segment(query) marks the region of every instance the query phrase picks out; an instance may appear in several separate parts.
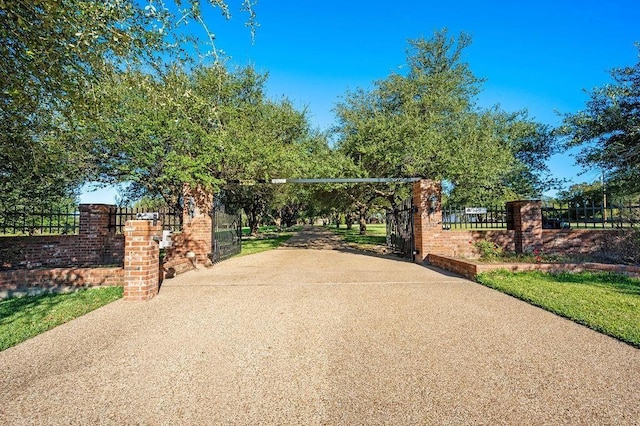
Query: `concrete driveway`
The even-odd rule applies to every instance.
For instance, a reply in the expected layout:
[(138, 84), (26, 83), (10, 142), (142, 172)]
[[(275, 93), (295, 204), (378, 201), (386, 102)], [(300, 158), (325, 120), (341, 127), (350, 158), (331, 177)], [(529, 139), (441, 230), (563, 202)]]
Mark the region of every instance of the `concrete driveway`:
[(423, 424), (640, 424), (640, 351), (629, 346), (478, 284), (407, 262), (349, 251), (321, 230), (308, 228), (286, 248), (228, 260), (210, 269), (194, 271), (166, 281), (158, 297), (149, 302), (116, 302), (0, 353), (0, 424)]

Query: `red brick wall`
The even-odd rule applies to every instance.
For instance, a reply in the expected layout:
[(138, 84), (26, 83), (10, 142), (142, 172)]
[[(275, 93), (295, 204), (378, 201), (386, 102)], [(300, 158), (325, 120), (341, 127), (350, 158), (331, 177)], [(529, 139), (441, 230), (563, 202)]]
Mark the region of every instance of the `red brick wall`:
[(77, 266), (122, 264), (124, 253), (124, 236), (115, 234), (109, 227), (109, 211), (112, 206), (99, 204), (87, 205), (80, 205), (80, 226), (79, 235), (0, 237), (0, 270), (15, 269), (53, 268)]
[(428, 251), (427, 254), (435, 254), (452, 257), (477, 258), (478, 254), (473, 243), (484, 240), (492, 242), (499, 247), (506, 251), (514, 251), (514, 231), (500, 230), (488, 230), (484, 231), (480, 230), (469, 231), (447, 230), (431, 231), (429, 242), (425, 246)]
[[(623, 260), (622, 252), (620, 254), (621, 241), (628, 235), (628, 231), (614, 230), (581, 230), (542, 230), (541, 235), (541, 249), (544, 253), (555, 254), (578, 255), (582, 254), (590, 256), (595, 259), (618, 262)], [(479, 257), (473, 243), (484, 240), (492, 242), (506, 251), (515, 252), (515, 231), (502, 230), (470, 231), (459, 231), (453, 230), (435, 231), (431, 230), (430, 240), (426, 246), (430, 253), (444, 256), (473, 259)]]
[(579, 272), (588, 271), (595, 272), (606, 271), (625, 274), (634, 277), (640, 276), (640, 266), (619, 265), (596, 263), (570, 263), (566, 264), (522, 263), (480, 263), (465, 259), (457, 259), (438, 255), (430, 254), (427, 259), (431, 265), (456, 273), (470, 279), (475, 280), (478, 274), (489, 271), (499, 269), (503, 269), (511, 271), (530, 271), (534, 270), (557, 273), (560, 272)]
[[(462, 258), (475, 258), (479, 256), (473, 243), (484, 240), (489, 241), (506, 251), (520, 253), (541, 250), (546, 253), (569, 254), (584, 254), (599, 260), (634, 263), (636, 257), (637, 245), (630, 241), (631, 231), (613, 230), (542, 230), (541, 201), (515, 201), (507, 203), (507, 210), (512, 213), (511, 229), (502, 231), (454, 231), (442, 229), (441, 194), (441, 186), (439, 182), (428, 180), (421, 180), (413, 185), (413, 201), (417, 211), (414, 215), (415, 247), (418, 253), (415, 260), (420, 263), (427, 261), (430, 254)], [(433, 207), (431, 200), (435, 196), (438, 200)]]
[(44, 267), (61, 267), (65, 266), (87, 264), (90, 257), (89, 253), (80, 246), (80, 238), (76, 235), (61, 235), (63, 236), (0, 237), (0, 269), (28, 269)]
[(95, 286), (123, 286), (123, 267), (94, 267), (92, 268), (63, 268), (41, 269), (27, 270), (29, 269), (19, 269), (7, 271), (0, 271), (0, 292), (10, 292), (16, 290), (32, 287), (39, 287), (54, 288), (71, 286), (81, 288)]
[[(416, 262), (421, 263), (427, 259), (428, 254), (437, 254), (445, 256), (475, 258), (477, 254), (473, 243), (482, 240), (487, 240), (492, 242), (505, 250), (511, 251), (515, 250), (514, 238), (515, 232), (506, 230), (502, 231), (455, 231), (442, 229), (442, 214), (440, 201), (441, 195), (441, 186), (439, 182), (428, 180), (421, 180), (413, 185), (413, 200), (417, 211), (414, 215), (415, 243), (418, 251)], [(431, 199), (435, 195), (438, 199), (435, 210), (431, 211)]]
[(574, 255), (587, 254), (605, 260), (610, 260), (615, 261), (620, 259), (623, 255), (619, 252), (623, 245), (621, 242), (630, 231), (616, 230), (601, 230), (571, 229), (569, 230), (543, 230), (542, 237), (543, 244), (542, 248), (544, 252), (562, 254), (576, 254)]

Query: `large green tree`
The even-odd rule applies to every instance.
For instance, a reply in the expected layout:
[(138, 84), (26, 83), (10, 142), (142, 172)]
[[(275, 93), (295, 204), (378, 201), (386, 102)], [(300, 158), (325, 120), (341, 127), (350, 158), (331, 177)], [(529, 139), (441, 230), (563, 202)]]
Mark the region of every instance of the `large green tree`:
[(585, 109), (576, 113), (565, 115), (563, 125), (557, 130), (560, 135), (564, 136), (568, 147), (582, 147), (577, 157), (578, 163), (587, 168), (597, 167), (606, 172), (611, 189), (617, 189), (624, 195), (640, 192), (640, 60), (633, 66), (613, 69), (611, 73), (612, 83), (593, 89), (589, 94), (590, 98), (587, 102)]
[[(188, 73), (182, 68), (172, 68), (155, 76), (139, 72), (115, 72), (90, 94), (100, 101), (96, 108), (88, 111), (83, 118), (82, 135), (91, 143), (91, 161), (95, 166), (92, 176), (94, 180), (108, 184), (124, 182), (128, 184), (127, 192), (130, 199), (137, 199), (144, 195), (163, 198), (171, 207), (180, 205), (184, 183), (211, 193), (218, 193), (229, 180), (253, 180), (292, 174), (298, 166), (302, 146), (300, 142), (308, 135), (308, 124), (304, 113), (295, 110), (287, 100), (273, 101), (266, 98), (264, 91), (266, 76), (257, 73), (249, 67), (230, 72), (225, 67), (215, 65), (199, 67)], [(237, 195), (236, 200), (254, 199), (255, 191), (225, 187), (230, 198), (232, 192)], [(239, 196), (242, 191), (247, 192), (247, 197)]]
[(174, 67), (153, 75), (137, 71), (115, 72), (96, 86), (90, 95), (99, 101), (82, 115), (80, 133), (87, 142), (93, 167), (91, 179), (106, 184), (127, 183), (126, 198), (133, 201), (144, 196), (159, 199), (176, 208), (182, 204), (183, 184), (221, 195), (230, 206), (244, 208), (254, 233), (268, 211), (276, 189), (270, 185), (244, 186), (228, 183), (232, 181), (264, 180), (279, 176), (296, 177), (306, 161), (307, 142), (311, 135), (305, 112), (296, 110), (287, 99), (274, 101), (266, 97), (264, 87), (267, 76), (255, 72), (250, 66), (232, 71), (219, 65), (197, 67), (187, 72), (184, 68)]
[[(454, 189), (452, 196), (461, 202), (475, 202), (490, 198), (504, 198), (505, 193), (515, 190), (512, 183), (525, 172), (538, 171), (544, 164), (543, 159), (552, 152), (551, 138), (546, 137), (547, 129), (528, 118), (525, 112), (507, 113), (497, 108), (481, 109), (476, 104), (476, 97), (480, 91), (482, 80), (474, 76), (468, 64), (462, 60), (463, 51), (471, 44), (471, 38), (463, 34), (453, 38), (444, 30), (435, 33), (431, 39), (409, 40), (405, 73), (393, 73), (383, 80), (375, 82), (372, 90), (359, 90), (348, 94), (336, 108), (338, 120), (339, 149), (352, 159), (369, 177), (422, 177), (449, 181)], [(537, 190), (531, 186), (519, 190)]]
[[(0, 153), (0, 204), (40, 202), (70, 195), (84, 179), (88, 159), (84, 155), (86, 149), (79, 138), (61, 137), (60, 133), (67, 135), (76, 128), (75, 112), (92, 108), (96, 100), (87, 95), (99, 79), (117, 69), (137, 66), (148, 70), (173, 56), (184, 61), (189, 51), (180, 48), (189, 37), (178, 27), (189, 17), (204, 24), (201, 2), (196, 0), (145, 3), (134, 0), (31, 0), (0, 0)], [(223, 0), (208, 0), (210, 6), (219, 7), (225, 16), (229, 17), (229, 9)], [(250, 1), (244, 1), (243, 8), (249, 11), (249, 21), (254, 22)], [(207, 30), (208, 40), (213, 40), (212, 34)], [(215, 54), (215, 46), (210, 45), (210, 52)]]

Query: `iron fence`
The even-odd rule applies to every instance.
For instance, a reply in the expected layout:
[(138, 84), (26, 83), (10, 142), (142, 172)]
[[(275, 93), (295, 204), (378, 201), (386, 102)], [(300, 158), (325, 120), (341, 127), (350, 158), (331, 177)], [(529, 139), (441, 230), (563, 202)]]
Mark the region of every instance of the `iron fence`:
[(76, 205), (70, 205), (59, 207), (26, 207), (0, 208), (0, 234), (5, 235), (54, 235), (77, 234), (79, 230), (80, 214)]
[(470, 207), (448, 206), (443, 206), (442, 211), (442, 225), (443, 229), (507, 229), (507, 212), (505, 206), (483, 207)]
[(126, 221), (136, 219), (137, 214), (141, 213), (156, 212), (159, 214), (159, 220), (162, 225), (164, 230), (179, 231), (182, 229), (182, 212), (167, 208), (156, 209), (142, 208), (118, 207), (110, 209), (109, 218), (109, 227), (110, 231), (119, 234), (123, 233)]
[(213, 206), (212, 237), (212, 248), (211, 259), (214, 264), (240, 253), (242, 248), (242, 217), (241, 210), (236, 210), (230, 209), (221, 202), (219, 197), (215, 197)]
[(542, 208), (543, 228), (548, 229), (593, 228), (608, 228), (613, 229), (632, 228), (640, 226), (640, 202), (633, 204), (629, 202), (614, 202), (606, 205), (591, 203), (575, 203), (563, 204), (545, 203)]
[(410, 197), (403, 201), (397, 209), (387, 211), (386, 220), (386, 240), (387, 246), (394, 249), (394, 251), (406, 259), (415, 260), (415, 247), (414, 224), (413, 216), (414, 212), (413, 199)]

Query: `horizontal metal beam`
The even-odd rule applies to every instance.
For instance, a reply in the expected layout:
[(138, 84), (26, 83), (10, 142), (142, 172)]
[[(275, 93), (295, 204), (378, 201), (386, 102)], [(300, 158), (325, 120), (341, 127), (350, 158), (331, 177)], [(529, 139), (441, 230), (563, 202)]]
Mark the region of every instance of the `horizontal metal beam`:
[(306, 179), (271, 179), (271, 183), (275, 184), (296, 183), (306, 183), (310, 184), (329, 183), (408, 183), (420, 181), (422, 178), (414, 177), (412, 178), (328, 178)]

